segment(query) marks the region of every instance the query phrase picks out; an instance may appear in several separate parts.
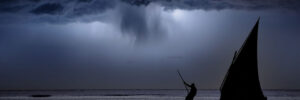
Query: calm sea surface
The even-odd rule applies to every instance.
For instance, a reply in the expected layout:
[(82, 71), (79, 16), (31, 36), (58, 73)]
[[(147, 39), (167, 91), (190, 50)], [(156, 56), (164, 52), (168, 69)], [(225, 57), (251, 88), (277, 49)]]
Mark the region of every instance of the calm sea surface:
[[(185, 95), (187, 94), (185, 90), (59, 90), (31, 91), (27, 91), (23, 90), (25, 91), (0, 91), (0, 100), (184, 100)], [(264, 93), (268, 98), (268, 100), (300, 100), (300, 91), (298, 90), (268, 90), (264, 91)], [(221, 93), (217, 90), (198, 90), (198, 93), (195, 99), (196, 100), (218, 100)], [(32, 95), (52, 95), (48, 97), (32, 97)]]

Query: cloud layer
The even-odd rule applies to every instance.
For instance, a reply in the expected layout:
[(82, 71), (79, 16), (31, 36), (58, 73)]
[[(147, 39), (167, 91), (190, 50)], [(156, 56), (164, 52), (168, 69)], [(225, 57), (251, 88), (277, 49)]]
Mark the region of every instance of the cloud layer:
[[(166, 31), (159, 15), (159, 11), (155, 11), (155, 5), (159, 6), (167, 10), (179, 9), (190, 10), (195, 10), (199, 9), (204, 10), (222, 10), (226, 9), (247, 10), (267, 10), (265, 9), (284, 10), (294, 12), (299, 12), (300, 8), (300, 2), (297, 0), (0, 0), (0, 22), (6, 22), (10, 23), (15, 22), (42, 22), (58, 24), (62, 24), (76, 22), (82, 22), (105, 21), (115, 21), (110, 23), (118, 23), (122, 32), (123, 33), (134, 37), (136, 41), (140, 42), (143, 41), (148, 41), (149, 39), (158, 38), (162, 37)], [(111, 14), (112, 10), (118, 13)], [(148, 14), (152, 14), (150, 18)], [(114, 22), (119, 21), (121, 22)]]
[(19, 13), (21, 12), (30, 13), (34, 15), (59, 15), (64, 16), (70, 18), (79, 17), (89, 15), (94, 15), (103, 13), (107, 10), (112, 9), (120, 5), (118, 4), (123, 3), (135, 6), (147, 6), (150, 4), (157, 4), (167, 9), (181, 9), (192, 10), (196, 9), (211, 10), (235, 9), (246, 10), (251, 10), (274, 9), (280, 9), (285, 10), (300, 11), (300, 2), (297, 0), (224, 0), (226, 1), (220, 0), (120, 0), (122, 1), (116, 0), (0, 0), (0, 13)]

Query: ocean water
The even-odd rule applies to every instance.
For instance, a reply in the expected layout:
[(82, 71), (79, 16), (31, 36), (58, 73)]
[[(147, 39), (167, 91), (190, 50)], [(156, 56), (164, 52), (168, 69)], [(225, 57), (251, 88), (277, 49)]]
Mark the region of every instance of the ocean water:
[[(20, 91), (0, 91), (0, 100), (184, 100), (185, 97), (187, 93), (185, 90), (143, 90), (139, 89), (141, 90), (58, 90), (30, 91), (26, 90)], [(268, 98), (268, 100), (300, 100), (300, 91), (296, 90), (265, 90), (264, 93)], [(195, 100), (219, 100), (220, 92), (217, 90), (198, 90), (197, 97), (196, 95)], [(52, 95), (49, 97), (32, 97), (32, 95)]]

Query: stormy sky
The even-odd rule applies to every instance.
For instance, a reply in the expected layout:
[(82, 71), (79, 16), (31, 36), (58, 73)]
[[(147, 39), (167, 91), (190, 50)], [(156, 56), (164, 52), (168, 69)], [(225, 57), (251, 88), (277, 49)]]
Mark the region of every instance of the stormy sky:
[(228, 69), (235, 51), (240, 48), (259, 16), (260, 18), (258, 45), (258, 57), (260, 81), (263, 89), (300, 89), (299, 64), (300, 52), (300, 2), (296, 0), (0, 0), (0, 90), (31, 89), (182, 89), (183, 85), (176, 71), (178, 68), (182, 73), (183, 77), (189, 82), (195, 82), (198, 89), (218, 89)]

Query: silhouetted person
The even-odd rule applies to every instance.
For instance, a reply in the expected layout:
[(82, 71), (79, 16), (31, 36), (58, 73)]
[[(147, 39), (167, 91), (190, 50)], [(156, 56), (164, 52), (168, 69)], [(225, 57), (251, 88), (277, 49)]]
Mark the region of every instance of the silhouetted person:
[(193, 82), (190, 86), (188, 83), (184, 82), (185, 85), (191, 88), (188, 94), (185, 99), (186, 100), (193, 100), (193, 99), (197, 93), (197, 88), (196, 88), (194, 83)]

